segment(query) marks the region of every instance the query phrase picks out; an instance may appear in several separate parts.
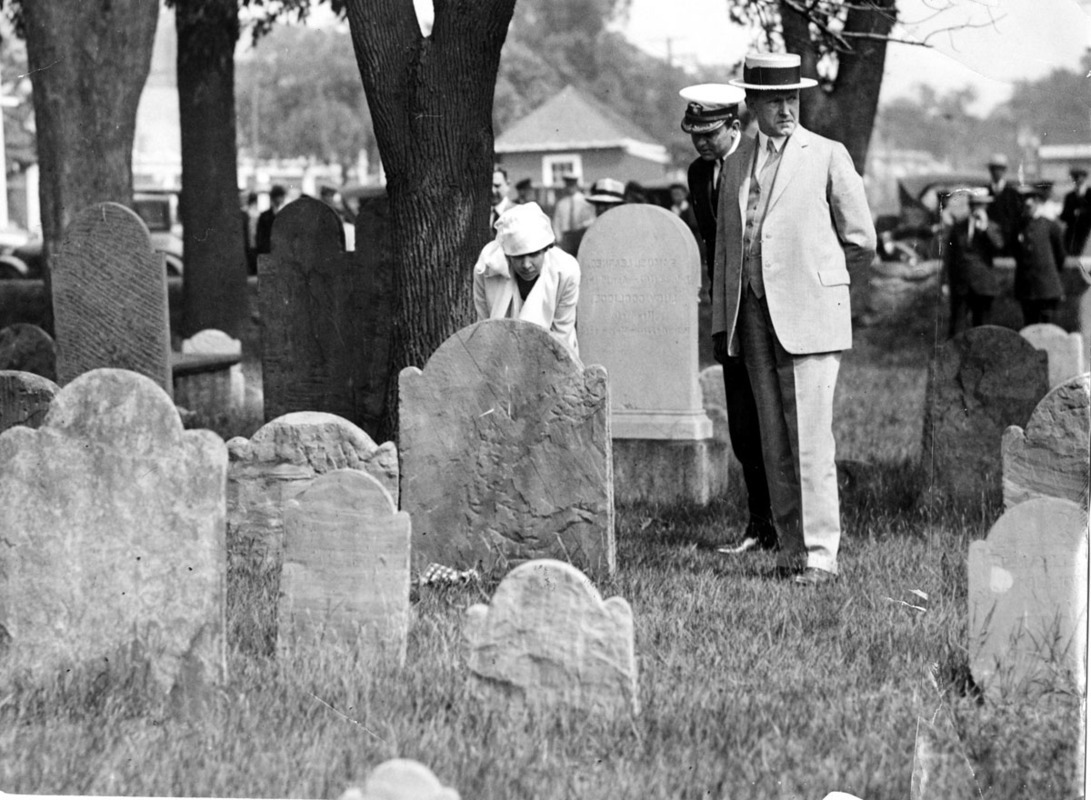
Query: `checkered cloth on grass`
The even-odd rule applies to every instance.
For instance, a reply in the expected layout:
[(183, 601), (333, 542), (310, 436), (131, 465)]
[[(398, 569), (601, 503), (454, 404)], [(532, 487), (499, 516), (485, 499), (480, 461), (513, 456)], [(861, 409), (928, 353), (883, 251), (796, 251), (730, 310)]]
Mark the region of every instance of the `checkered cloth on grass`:
[(479, 574), (474, 568), (462, 571), (436, 563), (431, 563), (420, 576), (418, 585), (445, 586), (457, 585), (479, 580)]

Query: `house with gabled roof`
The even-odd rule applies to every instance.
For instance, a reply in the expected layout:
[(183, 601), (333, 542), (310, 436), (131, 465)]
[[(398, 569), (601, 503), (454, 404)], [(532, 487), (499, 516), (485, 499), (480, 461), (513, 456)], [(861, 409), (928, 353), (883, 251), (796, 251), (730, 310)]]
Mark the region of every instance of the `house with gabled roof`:
[(566, 174), (574, 174), (585, 188), (599, 178), (608, 177), (627, 182), (654, 183), (666, 180), (670, 166), (670, 158), (666, 147), (655, 140), (632, 121), (570, 85), (496, 137), (494, 146), (497, 162), (507, 170), (511, 184), (528, 177), (537, 187), (559, 188)]

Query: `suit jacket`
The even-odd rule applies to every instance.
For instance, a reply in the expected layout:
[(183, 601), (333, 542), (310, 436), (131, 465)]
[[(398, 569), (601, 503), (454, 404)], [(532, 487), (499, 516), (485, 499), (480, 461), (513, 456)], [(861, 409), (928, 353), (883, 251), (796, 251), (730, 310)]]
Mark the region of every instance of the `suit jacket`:
[(1014, 282), (1014, 295), (1017, 300), (1037, 300), (1060, 299), (1064, 296), (1060, 275), (1065, 262), (1065, 251), (1060, 224), (1043, 217), (1035, 217), (1025, 223), (1017, 238), (1015, 255), (1016, 263)]
[(974, 236), (969, 235), (969, 220), (962, 220), (949, 227), (945, 243), (944, 260), (951, 292), (957, 296), (972, 294), (994, 297), (999, 294), (999, 280), (993, 269), (993, 258), (1003, 250), (1004, 241), (998, 225), (990, 221), (986, 230), (975, 230)]
[(575, 355), (579, 354), (576, 332), (576, 312), (579, 296), (580, 270), (576, 259), (556, 247), (550, 248), (546, 253), (541, 273), (525, 301), (521, 297), (518, 286), (498, 241), (492, 241), (484, 247), (474, 268), (473, 275), (474, 304), (479, 320), (508, 318), (529, 321), (544, 328), (569, 347)]
[(259, 254), (271, 252), (271, 236), (274, 219), (277, 212), (272, 207), (262, 212), (258, 217), (256, 225), (255, 238), (255, 251)]
[(994, 186), (990, 188), (995, 198), (989, 208), (989, 216), (999, 227), (1005, 242), (1004, 247), (1005, 254), (1014, 255), (1016, 248), (1016, 241), (1021, 225), (1023, 201), (1021, 196), (1015, 186), (1009, 181), (1005, 181), (1004, 185), (1000, 191), (996, 191)]
[[(769, 313), (778, 339), (787, 352), (798, 355), (838, 351), (851, 348), (851, 314), (849, 302), (849, 268), (869, 268), (875, 254), (876, 236), (863, 185), (844, 146), (798, 126), (786, 142), (769, 196), (762, 228), (762, 272)], [(755, 138), (744, 137), (734, 157), (726, 159), (719, 197), (713, 301), (712, 333), (726, 332), (730, 355), (739, 354), (736, 326), (744, 279), (744, 228), (751, 173), (757, 147)]]
[(693, 210), (704, 251), (706, 268), (711, 283), (714, 277), (716, 228), (716, 207), (717, 199), (714, 195), (713, 178), (715, 162), (699, 158), (690, 163), (687, 175), (691, 206)]
[(1091, 187), (1081, 194), (1074, 190), (1066, 194), (1059, 220), (1065, 224), (1064, 238), (1067, 254), (1072, 255), (1081, 255), (1091, 232)]

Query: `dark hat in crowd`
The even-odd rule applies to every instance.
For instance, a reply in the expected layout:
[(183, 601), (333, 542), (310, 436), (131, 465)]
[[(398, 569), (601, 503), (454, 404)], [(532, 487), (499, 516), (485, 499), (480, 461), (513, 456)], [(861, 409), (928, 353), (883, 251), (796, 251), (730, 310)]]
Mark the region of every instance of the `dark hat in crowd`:
[(1086, 166), (1079, 164), (1075, 164), (1070, 167), (1069, 172), (1070, 176), (1074, 178), (1079, 177), (1085, 177), (1089, 174)]
[(801, 59), (798, 54), (786, 53), (753, 53), (747, 55), (744, 62), (743, 80), (731, 80), (731, 85), (748, 90), (763, 91), (770, 91), (809, 88), (817, 85), (817, 80), (801, 77)]
[(691, 134), (703, 134), (711, 132), (738, 119), (738, 104), (745, 99), (745, 91), (735, 86), (709, 83), (684, 87), (679, 93), (682, 98), (688, 101), (681, 127), (684, 132)]
[(980, 187), (968, 188), (964, 190), (967, 194), (968, 199), (971, 205), (986, 205), (992, 202), (994, 198), (987, 188)]
[(579, 178), (576, 174), (568, 173), (563, 176), (563, 181), (567, 184), (579, 184)]
[(591, 192), (587, 199), (592, 203), (615, 204), (619, 204), (624, 202), (624, 184), (615, 179), (609, 178), (601, 178), (592, 185)]
[(1029, 197), (1039, 200), (1045, 200), (1050, 196), (1052, 189), (1052, 184), (1039, 183), (1037, 184), (1023, 184), (1017, 187), (1017, 192), (1024, 200)]
[(285, 188), (281, 185), (277, 184), (272, 186), (269, 193), (270, 198), (277, 199), (285, 197), (287, 193)]
[(515, 184), (516, 191), (520, 191), (532, 188), (532, 182), (530, 178), (523, 178)]

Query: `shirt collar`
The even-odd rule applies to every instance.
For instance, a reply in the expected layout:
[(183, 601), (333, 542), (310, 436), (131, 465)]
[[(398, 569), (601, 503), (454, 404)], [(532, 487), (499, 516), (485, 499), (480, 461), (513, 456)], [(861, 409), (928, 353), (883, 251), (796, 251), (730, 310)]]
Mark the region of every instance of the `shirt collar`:
[(787, 139), (787, 136), (775, 137), (771, 137), (758, 130), (758, 143), (761, 150), (763, 152), (767, 151), (769, 141), (772, 141), (775, 149), (779, 152), (781, 152)]

